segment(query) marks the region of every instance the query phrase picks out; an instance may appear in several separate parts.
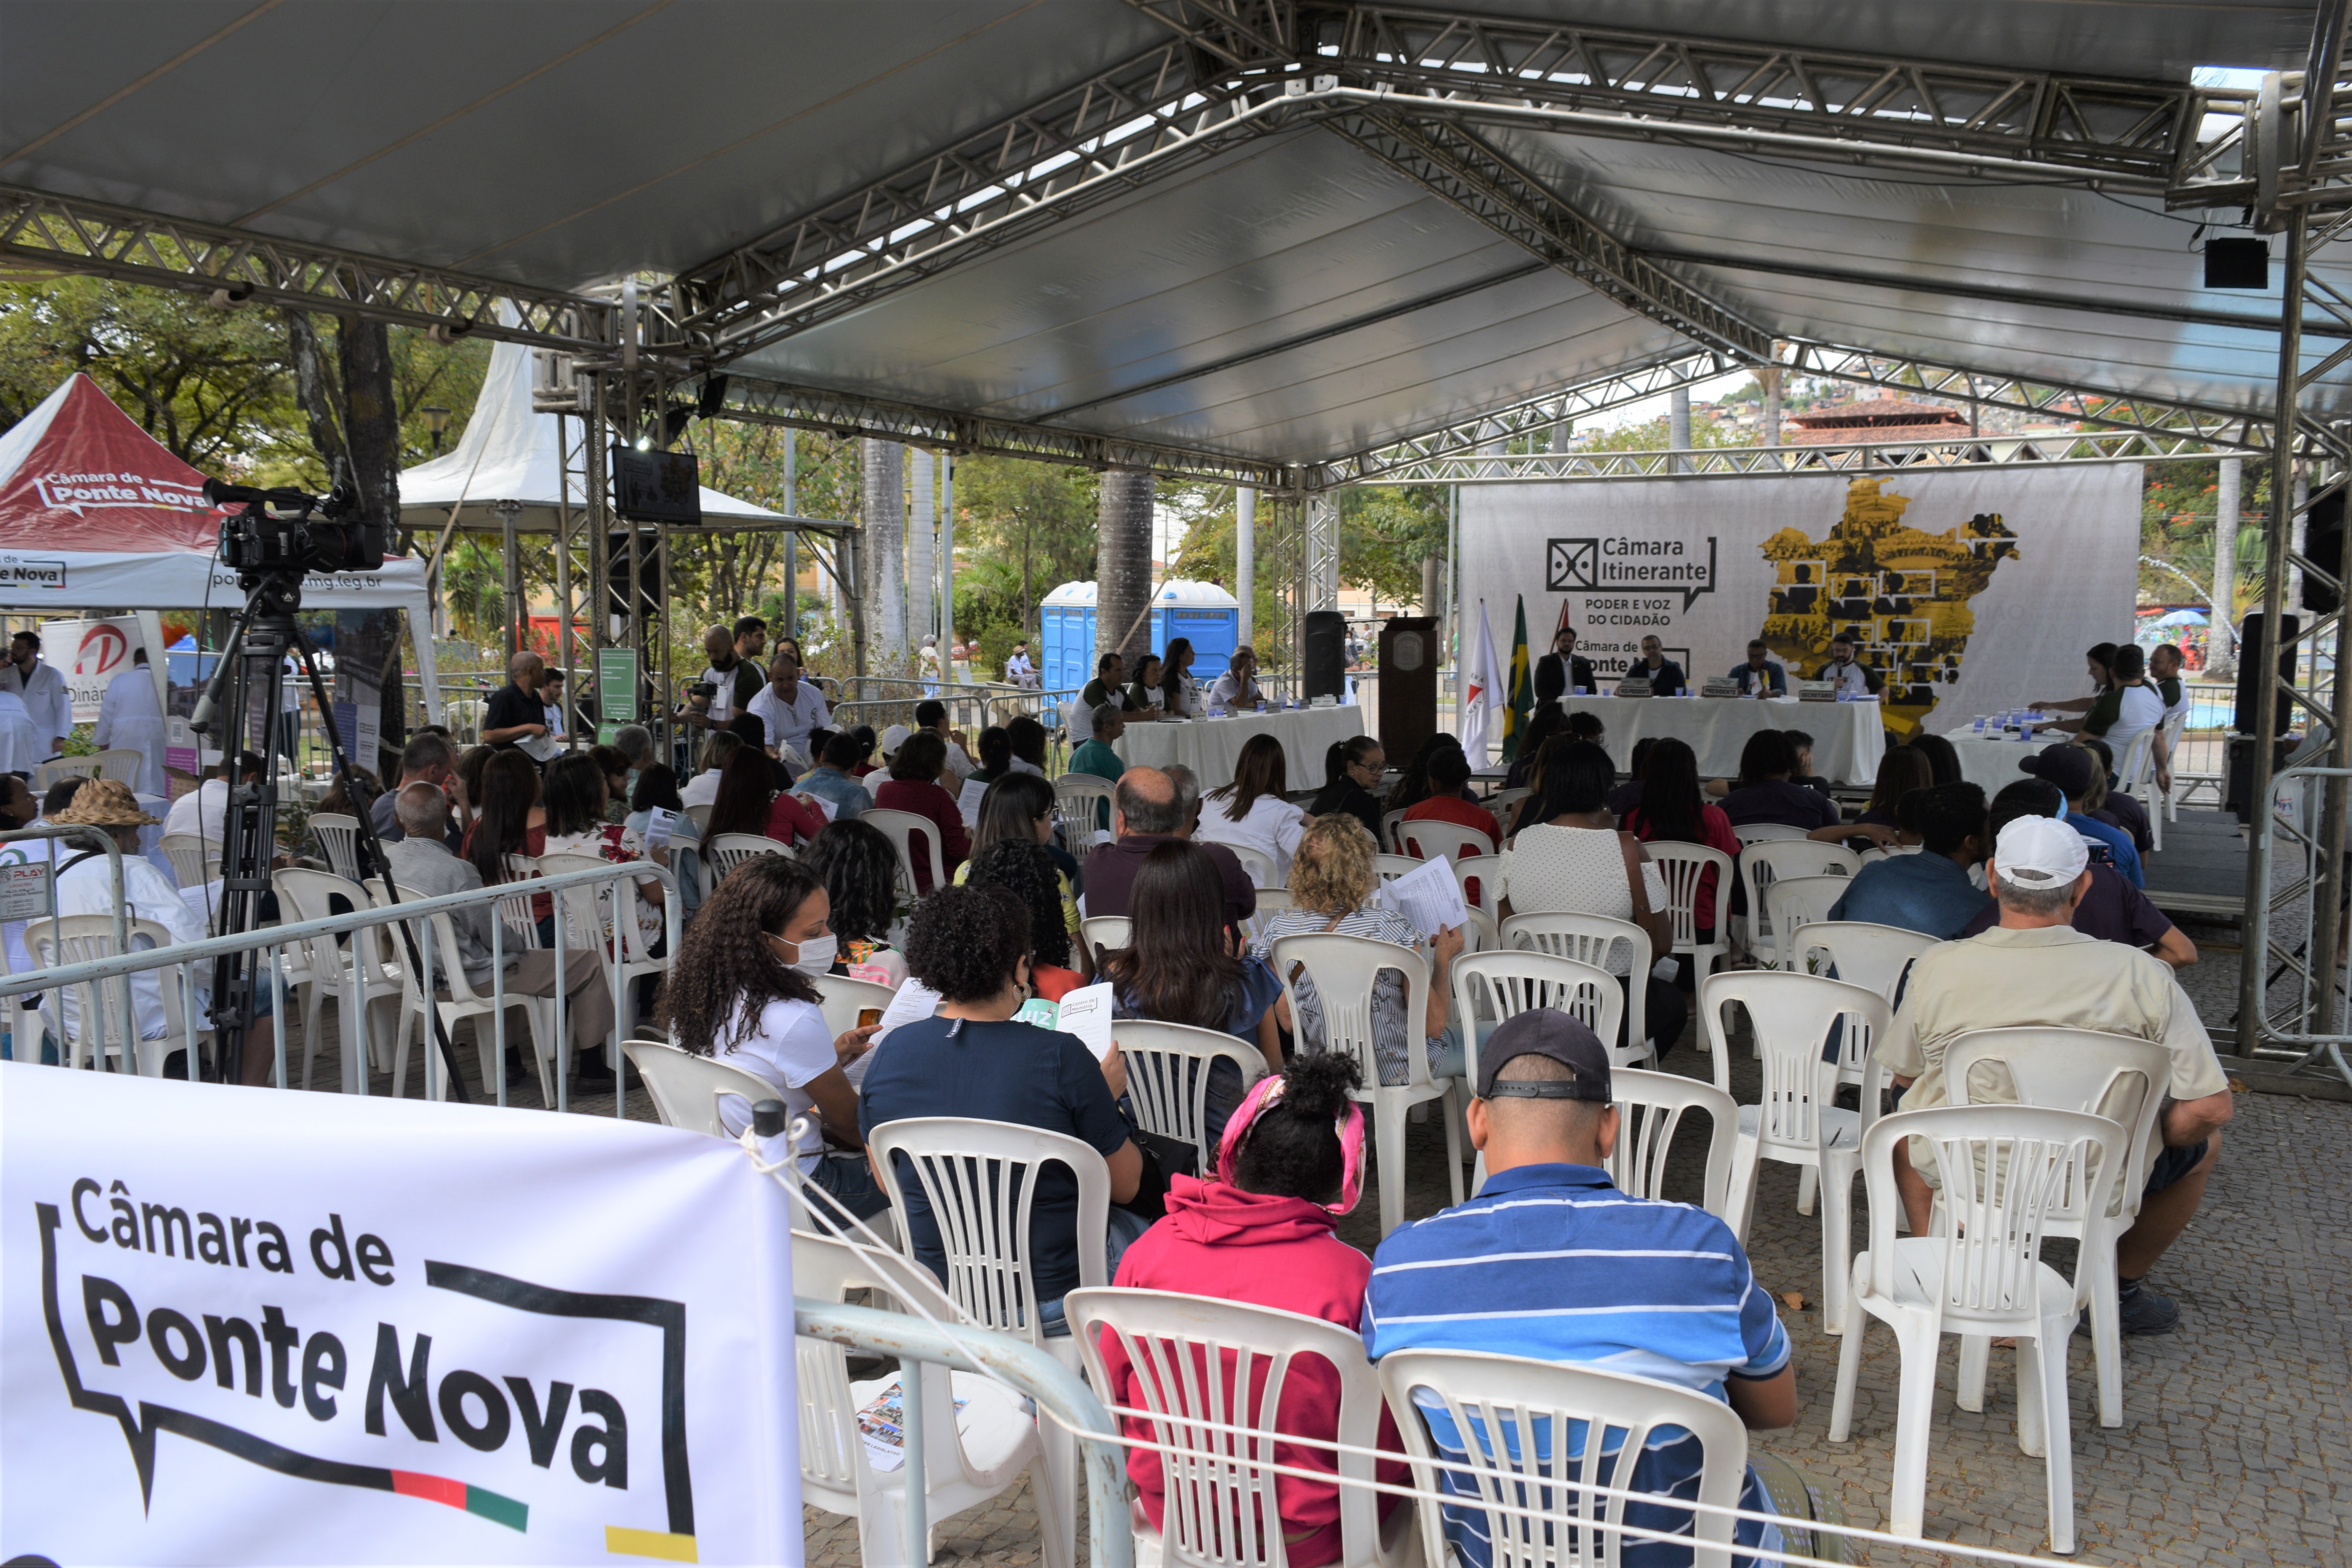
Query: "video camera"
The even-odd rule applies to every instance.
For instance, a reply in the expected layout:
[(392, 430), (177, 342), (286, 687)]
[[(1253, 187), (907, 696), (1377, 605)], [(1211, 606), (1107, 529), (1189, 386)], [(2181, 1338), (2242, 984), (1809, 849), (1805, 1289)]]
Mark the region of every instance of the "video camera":
[(355, 488), (346, 479), (323, 498), (290, 488), (260, 489), (206, 479), (203, 494), (217, 508), (242, 503), (244, 510), (226, 513), (221, 525), (220, 560), (244, 576), (257, 578), (278, 573), (339, 573), (380, 569), (384, 560), (385, 531), (381, 522), (358, 516), (359, 500)]

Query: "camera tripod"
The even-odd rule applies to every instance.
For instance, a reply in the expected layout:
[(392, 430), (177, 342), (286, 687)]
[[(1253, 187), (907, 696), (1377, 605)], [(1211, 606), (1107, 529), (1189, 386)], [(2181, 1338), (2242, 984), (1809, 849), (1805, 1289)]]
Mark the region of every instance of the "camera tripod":
[[(309, 641), (294, 616), (299, 607), (301, 572), (271, 571), (249, 582), (248, 597), (191, 723), (201, 733), (216, 728), (224, 685), (228, 689), (230, 722), (219, 727), (225, 769), (232, 783), (225, 826), (224, 894), (215, 915), (215, 936), (257, 931), (276, 850), (277, 786), (287, 659), (297, 657), (328, 737), (333, 773), (356, 805), (357, 852), (362, 874), (381, 877), (389, 902), (398, 903), (398, 893), (372, 821), (372, 808), (343, 745)], [(264, 982), (259, 948), (249, 948), (215, 959), (212, 1009), (223, 1080), (241, 1083), (245, 1048)], [(263, 764), (259, 780), (246, 784), (236, 762), (247, 714), (258, 693)], [(453, 1099), (467, 1100), (452, 1041), (435, 1005), (424, 1008)], [(398, 921), (391, 927), (404, 946), (411, 974), (427, 973), (410, 921)]]

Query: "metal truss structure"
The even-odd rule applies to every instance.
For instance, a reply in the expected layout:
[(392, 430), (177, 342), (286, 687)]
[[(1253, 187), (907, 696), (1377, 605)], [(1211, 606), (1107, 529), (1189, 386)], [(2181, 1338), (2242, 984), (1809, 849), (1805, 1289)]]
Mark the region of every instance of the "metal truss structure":
[[(258, 303), (379, 319), (431, 331), (446, 340), (473, 335), (573, 351), (606, 351), (614, 334), (611, 302), (584, 295), (520, 287), (505, 281), (404, 263), (12, 186), (0, 186), (0, 255), (30, 269), (97, 275), (122, 281), (205, 293), (223, 308)], [(501, 305), (514, 312), (513, 325), (499, 321)]]

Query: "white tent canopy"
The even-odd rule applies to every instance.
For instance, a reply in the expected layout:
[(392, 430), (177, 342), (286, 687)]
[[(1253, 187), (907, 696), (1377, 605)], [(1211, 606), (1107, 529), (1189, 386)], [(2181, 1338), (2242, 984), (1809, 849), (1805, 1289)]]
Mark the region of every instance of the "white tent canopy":
[[(536, 530), (551, 529), (560, 500), (575, 512), (585, 505), (579, 471), (565, 471), (560, 416), (533, 409), (531, 350), (515, 343), (496, 344), (479, 397), (455, 450), (402, 472), (400, 490), (403, 517), (411, 528), (444, 527), (454, 506), (461, 527), (501, 526), (503, 506), (518, 505), (517, 526)], [(782, 521), (782, 515), (702, 486), (699, 501), (706, 522)]]

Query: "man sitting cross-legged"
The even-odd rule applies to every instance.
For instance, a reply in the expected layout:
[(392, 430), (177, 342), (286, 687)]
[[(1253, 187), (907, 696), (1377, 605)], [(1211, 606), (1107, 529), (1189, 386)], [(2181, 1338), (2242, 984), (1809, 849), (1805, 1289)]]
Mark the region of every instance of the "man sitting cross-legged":
[[(1790, 1426), (1797, 1411), (1790, 1344), (1769, 1294), (1756, 1284), (1742, 1247), (1724, 1223), (1695, 1206), (1624, 1196), (1601, 1168), (1619, 1134), (1608, 1054), (1590, 1028), (1561, 1011), (1537, 1008), (1503, 1021), (1481, 1048), (1476, 1094), (1466, 1112), (1472, 1142), (1486, 1156), (1488, 1178), (1477, 1198), (1393, 1232), (1377, 1249), (1362, 1321), (1370, 1356), (1418, 1349), (1471, 1351), (1578, 1365), (1679, 1384), (1725, 1400), (1751, 1429)], [(1685, 1500), (1696, 1498), (1702, 1458), (1698, 1439), (1677, 1427), (1659, 1427), (1626, 1480), (1606, 1471), (1606, 1483)], [(1492, 1557), (1480, 1513), (1447, 1508), (1445, 1534), (1465, 1568), (1489, 1568)], [(1694, 1559), (1688, 1544), (1625, 1539), (1623, 1568), (1680, 1568)], [(1628, 1526), (1688, 1534), (1691, 1514), (1664, 1506), (1635, 1504), (1623, 1516)], [(1461, 1439), (1444, 1413), (1422, 1409), (1433, 1440), (1448, 1458), (1461, 1456)], [(1769, 1551), (1780, 1546), (1777, 1529), (1743, 1521), (1736, 1542)], [(1739, 1506), (1778, 1512), (1751, 1469)], [(1443, 1472), (1448, 1490), (1468, 1491), (1475, 1484)]]
[[(1959, 1035), (1980, 1029), (2035, 1026), (2100, 1031), (2162, 1044), (2172, 1055), (2172, 1070), (2150, 1155), (2138, 1218), (2116, 1243), (2119, 1321), (2125, 1333), (2169, 1333), (2179, 1317), (2174, 1301), (2141, 1287), (2141, 1280), (2195, 1215), (2221, 1148), (2220, 1130), (2233, 1115), (2232, 1095), (2192, 1003), (2162, 959), (2121, 942), (2103, 940), (2074, 928), (2074, 914), (2093, 884), (2084, 839), (2063, 822), (2024, 815), (2000, 827), (1989, 870), (2000, 911), (1998, 927), (1929, 949), (1912, 964), (1900, 1008), (1873, 1053), (1904, 1091), (1901, 1110), (1928, 1109), (1950, 1102), (1943, 1065), (1946, 1049)], [(1915, 1234), (1929, 1235), (1935, 1172), (1912, 1166), (1927, 1147), (1915, 1139), (1894, 1152), (1896, 1180)], [(1986, 1067), (1972, 1070), (1968, 1089), (1972, 1103), (2015, 1102), (2008, 1074)]]

